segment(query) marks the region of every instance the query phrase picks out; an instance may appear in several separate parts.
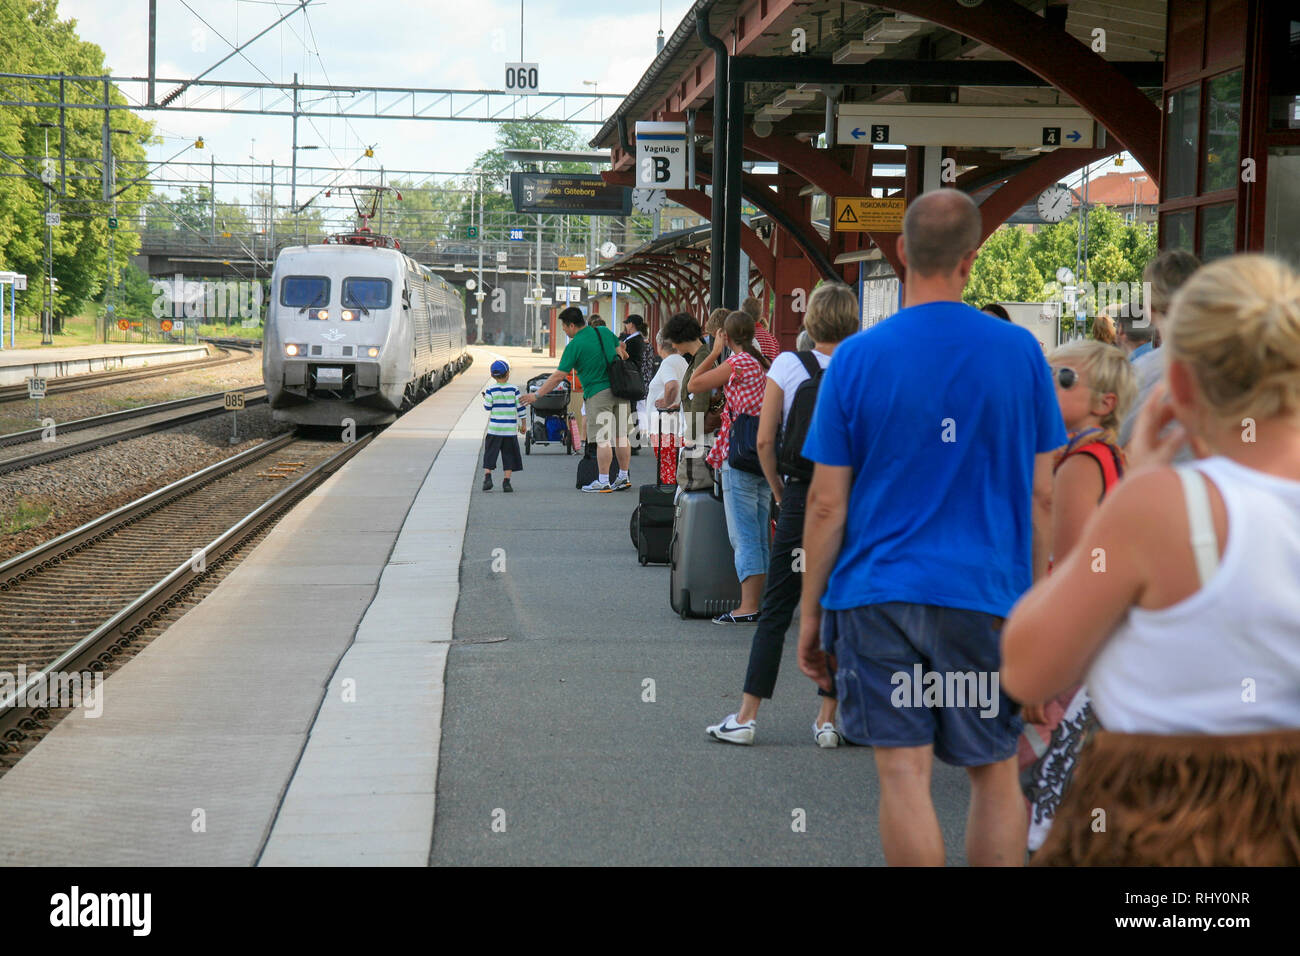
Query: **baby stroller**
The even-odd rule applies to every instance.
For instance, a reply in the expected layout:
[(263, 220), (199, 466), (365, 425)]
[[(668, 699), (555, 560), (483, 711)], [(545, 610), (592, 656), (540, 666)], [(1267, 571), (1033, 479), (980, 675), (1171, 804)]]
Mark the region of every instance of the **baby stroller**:
[[(573, 454), (573, 442), (568, 422), (569, 384), (567, 380), (561, 382), (555, 389), (528, 406), (528, 418), (524, 444), (526, 454), (531, 454), (531, 448), (536, 445), (562, 444), (567, 454)], [(549, 372), (531, 378), (527, 384), (529, 393), (535, 393), (549, 377)]]

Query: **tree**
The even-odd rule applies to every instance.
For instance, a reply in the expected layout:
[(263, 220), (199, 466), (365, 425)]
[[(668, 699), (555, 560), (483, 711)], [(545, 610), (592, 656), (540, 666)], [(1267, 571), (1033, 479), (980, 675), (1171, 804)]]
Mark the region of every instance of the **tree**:
[[(49, 129), (51, 155), (57, 154), (61, 135), (68, 160), (68, 179), (45, 185), (37, 177), (42, 160), (22, 157), (44, 157), (46, 131), (38, 123), (60, 123), (58, 108), (0, 107), (0, 147), (15, 160), (0, 160), (8, 172), (24, 172), (26, 176), (0, 178), (0, 258), (7, 268), (29, 275), (28, 290), (18, 296), (19, 309), (33, 315), (43, 308), (46, 193), (61, 219), (52, 236), (52, 267), (60, 286), (54, 298), (54, 319), (79, 311), (84, 302), (102, 292), (108, 276), (121, 268), (138, 248), (139, 238), (131, 222), (148, 191), (147, 182), (133, 182), (127, 171), (143, 167), (144, 145), (151, 135), (153, 126), (125, 110), (110, 111), (110, 126), (127, 132), (111, 135), (113, 154), (118, 162), (118, 218), (112, 263), (107, 256), (110, 208), (103, 203), (100, 159), (103, 112), (89, 109), (66, 109), (62, 129)], [(56, 0), (0, 0), (0, 58), (7, 72), (96, 76), (107, 74), (102, 49), (77, 37), (74, 21), (59, 21)], [(91, 104), (102, 102), (103, 92), (98, 83), (65, 81), (67, 101)], [(57, 98), (57, 81), (20, 87), (45, 99)], [(109, 87), (110, 102), (124, 106), (128, 102), (117, 89)], [(91, 163), (70, 157), (96, 157)]]
[[(1017, 301), (1028, 302), (1059, 301), (1063, 291), (1055, 276), (1062, 267), (1075, 274), (1079, 252), (1079, 217), (1077, 212), (1058, 224), (1037, 228), (1031, 235), (1024, 226), (1004, 226), (995, 231), (979, 250), (963, 299), (976, 307), (991, 301)], [(1156, 251), (1156, 233), (1142, 224), (1125, 224), (1120, 215), (1101, 204), (1088, 210), (1085, 268), (1079, 268), (1076, 282), (1140, 284), (1143, 270)], [(1097, 302), (1090, 300), (1082, 304), (1085, 312), (1095, 313)]]

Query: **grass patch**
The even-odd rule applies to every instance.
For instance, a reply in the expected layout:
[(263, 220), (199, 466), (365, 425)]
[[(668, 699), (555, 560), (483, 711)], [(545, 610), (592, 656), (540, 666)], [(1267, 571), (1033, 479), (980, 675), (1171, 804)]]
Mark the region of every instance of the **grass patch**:
[(41, 525), (51, 517), (53, 510), (52, 505), (42, 502), (31, 502), (21, 498), (12, 510), (0, 514), (0, 534), (12, 534), (30, 529)]

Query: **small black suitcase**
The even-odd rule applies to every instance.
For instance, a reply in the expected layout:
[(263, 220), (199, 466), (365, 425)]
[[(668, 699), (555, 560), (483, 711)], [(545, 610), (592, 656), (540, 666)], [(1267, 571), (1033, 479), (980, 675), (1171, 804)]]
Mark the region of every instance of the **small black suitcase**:
[(595, 481), (598, 476), (598, 464), (596, 456), (596, 442), (588, 442), (585, 447), (583, 456), (579, 461), (577, 468), (577, 477), (575, 487), (579, 489)]
[(633, 513), (631, 530), (634, 544), (637, 548), (639, 561), (643, 567), (649, 563), (669, 564), (672, 533), (675, 518), (677, 485), (673, 484), (664, 485), (658, 482), (660, 471), (659, 451), (656, 447), (656, 483), (639, 486), (639, 503)]

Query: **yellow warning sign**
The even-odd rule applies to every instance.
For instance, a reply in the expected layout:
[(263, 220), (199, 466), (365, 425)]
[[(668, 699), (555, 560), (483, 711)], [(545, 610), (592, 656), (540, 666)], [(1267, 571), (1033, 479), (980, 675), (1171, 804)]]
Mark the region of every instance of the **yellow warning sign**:
[(560, 256), (558, 259), (558, 271), (565, 272), (572, 272), (576, 273), (585, 272), (587, 267), (587, 261), (585, 256)]
[(834, 229), (838, 231), (857, 232), (901, 232), (906, 200), (902, 198), (835, 197)]

